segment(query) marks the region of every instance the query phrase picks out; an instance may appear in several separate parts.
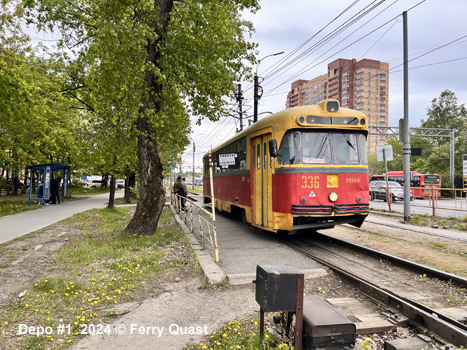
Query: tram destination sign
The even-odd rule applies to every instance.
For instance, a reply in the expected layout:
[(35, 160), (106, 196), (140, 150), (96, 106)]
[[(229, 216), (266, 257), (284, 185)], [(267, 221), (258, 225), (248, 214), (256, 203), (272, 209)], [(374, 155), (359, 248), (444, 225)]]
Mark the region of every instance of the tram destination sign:
[(232, 152), (228, 153), (218, 153), (217, 156), (217, 161), (218, 167), (225, 169), (239, 169), (240, 167), (240, 157), (238, 152)]

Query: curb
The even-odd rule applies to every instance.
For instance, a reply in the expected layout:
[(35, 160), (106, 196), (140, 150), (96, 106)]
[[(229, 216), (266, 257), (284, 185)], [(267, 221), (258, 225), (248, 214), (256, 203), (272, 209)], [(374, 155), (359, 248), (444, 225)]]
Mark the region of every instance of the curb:
[(209, 284), (213, 285), (218, 284), (224, 283), (227, 277), (224, 271), (219, 264), (215, 263), (209, 252), (200, 245), (196, 237), (192, 234), (188, 228), (176, 213), (172, 205), (168, 204), (178, 224), (181, 228), (184, 233), (189, 237), (191, 246), (197, 258), (205, 276)]

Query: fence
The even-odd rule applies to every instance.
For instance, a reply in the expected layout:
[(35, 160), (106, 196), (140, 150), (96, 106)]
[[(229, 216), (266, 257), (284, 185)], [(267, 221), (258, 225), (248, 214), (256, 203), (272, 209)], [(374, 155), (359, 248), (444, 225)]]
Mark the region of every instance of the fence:
[[(410, 207), (422, 214), (427, 214), (445, 216), (454, 216), (461, 217), (467, 215), (467, 193), (465, 189), (442, 188), (427, 188), (423, 188), (425, 194), (428, 190), (428, 197), (419, 198), (415, 197), (410, 201)], [(372, 207), (382, 208), (374, 199), (384, 199), (387, 203), (386, 205), (390, 211), (393, 209), (397, 211), (398, 208), (393, 206), (398, 202), (392, 200), (388, 201), (390, 197), (388, 195), (386, 200), (379, 196), (375, 195), (376, 188), (370, 188), (370, 196)], [(444, 197), (440, 197), (442, 190)], [(403, 199), (399, 203), (403, 204)], [(418, 188), (410, 188), (413, 189), (420, 189)], [(447, 197), (446, 194), (450, 194)]]
[[(217, 240), (217, 234), (215, 220), (215, 211), (210, 212), (202, 207), (196, 202), (188, 198), (172, 193), (171, 196), (171, 202), (176, 212), (185, 224), (190, 227), (190, 232), (194, 234), (195, 220), (194, 210), (197, 210), (197, 214), (198, 220), (200, 237), (203, 248), (205, 248), (205, 241), (207, 241), (214, 247), (215, 253), (215, 261), (219, 264), (219, 254)], [(202, 216), (202, 214), (207, 215), (207, 218)]]

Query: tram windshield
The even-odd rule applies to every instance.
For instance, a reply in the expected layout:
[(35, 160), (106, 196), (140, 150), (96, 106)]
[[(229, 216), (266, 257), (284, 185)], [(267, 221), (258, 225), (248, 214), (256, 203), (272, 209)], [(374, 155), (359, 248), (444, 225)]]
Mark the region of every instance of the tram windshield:
[(284, 136), (280, 148), (280, 156), (277, 158), (282, 165), (291, 164), (368, 164), (366, 149), (366, 136), (361, 133), (342, 131), (327, 131), (329, 132), (306, 130), (308, 131), (300, 131), (296, 130), (290, 132)]

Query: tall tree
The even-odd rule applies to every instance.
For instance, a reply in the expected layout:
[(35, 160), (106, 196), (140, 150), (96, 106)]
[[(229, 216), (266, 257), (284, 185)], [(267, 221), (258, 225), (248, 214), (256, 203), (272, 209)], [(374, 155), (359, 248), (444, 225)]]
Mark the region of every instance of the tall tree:
[(113, 106), (129, 111), (127, 125), (134, 123), (138, 142), (138, 152), (140, 179), (140, 199), (134, 216), (128, 226), (128, 231), (139, 234), (154, 234), (165, 200), (163, 185), (163, 170), (165, 166), (161, 154), (171, 149), (176, 153), (188, 144), (189, 114), (216, 120), (227, 113), (225, 96), (230, 95), (238, 81), (245, 75), (250, 73), (244, 62), (255, 63), (254, 46), (245, 40), (245, 33), (252, 30), (251, 24), (242, 20), (239, 14), (244, 10), (256, 11), (259, 7), (257, 0), (130, 0), (125, 2), (109, 0), (25, 0), (26, 5), (34, 10), (31, 14), (39, 13), (38, 24), (58, 25), (68, 46), (78, 48), (87, 60), (86, 85), (91, 93), (96, 118), (106, 118), (108, 107)]
[[(467, 110), (464, 104), (459, 104), (454, 92), (447, 90), (443, 90), (438, 98), (434, 98), (431, 105), (427, 110), (427, 120), (423, 121), (421, 127), (434, 129), (433, 134), (438, 134), (435, 129), (454, 129), (455, 133), (455, 174), (463, 174), (462, 173), (462, 155), (467, 153)], [(412, 146), (422, 148), (423, 157), (416, 160), (417, 171), (425, 173), (437, 173), (442, 175), (443, 187), (451, 187), (449, 174), (450, 174), (450, 137), (411, 137)], [(462, 187), (462, 176), (459, 175), (455, 176), (455, 187)]]
[(13, 173), (13, 177), (17, 176), (25, 166), (39, 163), (58, 162), (64, 159), (72, 159), (77, 148), (74, 133), (74, 113), (70, 113), (68, 101), (60, 92), (64, 79), (64, 64), (63, 57), (57, 53), (47, 54), (40, 45), (32, 46), (29, 36), (22, 32), (23, 14), (23, 9), (18, 1), (5, 0), (0, 3), (0, 121), (0, 165)]

